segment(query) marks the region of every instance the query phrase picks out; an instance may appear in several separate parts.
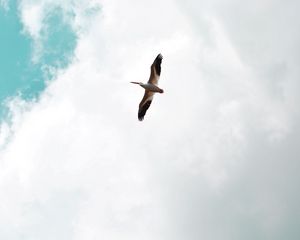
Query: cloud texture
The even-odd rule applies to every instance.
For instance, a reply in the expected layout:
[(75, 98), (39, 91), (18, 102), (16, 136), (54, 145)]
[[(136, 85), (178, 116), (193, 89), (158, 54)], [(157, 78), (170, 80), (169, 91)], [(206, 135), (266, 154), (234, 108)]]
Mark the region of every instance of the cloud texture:
[[(298, 105), (299, 101), (299, 22), (297, 1), (254, 1), (247, 3), (239, 1), (170, 1), (113, 0), (91, 1), (36, 1), (22, 0), (19, 5), (25, 31), (39, 44), (39, 35), (49, 6), (62, 9), (78, 37), (73, 61), (67, 69), (56, 73), (56, 79), (51, 82), (37, 103), (25, 103), (17, 99), (11, 103), (12, 125), (2, 124), (0, 142), (2, 146), (0, 153), (0, 239), (188, 239), (192, 240), (205, 239), (299, 239), (299, 227), (299, 162), (300, 151), (298, 146), (300, 126)], [(166, 93), (156, 96), (143, 122), (137, 122), (137, 108), (143, 93), (142, 89), (129, 84), (129, 81), (147, 81), (151, 62), (160, 51), (164, 57), (160, 85)]]

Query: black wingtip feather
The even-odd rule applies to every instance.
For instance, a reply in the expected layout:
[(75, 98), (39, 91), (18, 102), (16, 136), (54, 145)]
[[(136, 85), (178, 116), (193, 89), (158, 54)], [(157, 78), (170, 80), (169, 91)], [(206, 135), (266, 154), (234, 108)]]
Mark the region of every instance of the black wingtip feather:
[(154, 62), (156, 72), (160, 77), (161, 69), (161, 63), (163, 58), (161, 54), (159, 53)]
[(138, 119), (141, 121), (143, 121), (145, 115), (147, 111), (150, 106), (152, 101), (147, 101), (139, 110), (138, 115)]

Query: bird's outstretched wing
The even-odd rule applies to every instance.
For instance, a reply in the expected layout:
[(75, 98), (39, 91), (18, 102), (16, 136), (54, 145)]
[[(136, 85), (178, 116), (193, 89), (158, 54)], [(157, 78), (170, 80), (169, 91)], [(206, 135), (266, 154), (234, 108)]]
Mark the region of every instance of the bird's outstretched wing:
[(157, 85), (160, 75), (161, 71), (161, 63), (163, 58), (161, 54), (158, 54), (158, 55), (155, 59), (152, 65), (151, 66), (151, 72), (150, 77), (148, 83), (150, 83), (156, 85)]
[(141, 122), (143, 120), (146, 113), (151, 104), (151, 101), (152, 103), (154, 93), (146, 90), (143, 98), (139, 105), (138, 118)]

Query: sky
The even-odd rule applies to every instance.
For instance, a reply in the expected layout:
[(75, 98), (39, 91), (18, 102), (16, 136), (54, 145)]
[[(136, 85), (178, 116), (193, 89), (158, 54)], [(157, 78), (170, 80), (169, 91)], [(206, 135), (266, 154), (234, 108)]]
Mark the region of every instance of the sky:
[[(122, 0), (0, 0), (0, 197), (0, 239), (17, 240), (53, 239), (92, 240), (97, 239), (120, 240), (133, 239), (195, 240), (300, 239), (299, 181), (300, 157), (299, 143), (300, 128), (299, 91), (300, 37), (299, 0), (255, 0), (250, 2), (233, 0)], [(133, 81), (146, 82), (149, 77), (151, 64), (159, 52), (163, 55), (161, 78), (159, 84), (165, 93), (156, 95), (142, 123), (137, 118), (138, 105), (143, 95), (143, 89), (128, 82)]]

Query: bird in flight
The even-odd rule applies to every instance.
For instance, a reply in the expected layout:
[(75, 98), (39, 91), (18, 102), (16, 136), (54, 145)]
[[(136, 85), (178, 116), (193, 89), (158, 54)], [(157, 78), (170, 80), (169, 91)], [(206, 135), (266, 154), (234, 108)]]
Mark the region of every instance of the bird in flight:
[(131, 83), (139, 85), (145, 89), (145, 92), (143, 98), (140, 103), (139, 106), (138, 114), (138, 118), (141, 122), (143, 120), (146, 113), (151, 104), (153, 97), (156, 92), (161, 93), (165, 92), (163, 90), (157, 86), (161, 71), (161, 63), (163, 58), (161, 54), (158, 54), (153, 63), (151, 66), (151, 71), (149, 80), (147, 83), (137, 82), (131, 82)]

